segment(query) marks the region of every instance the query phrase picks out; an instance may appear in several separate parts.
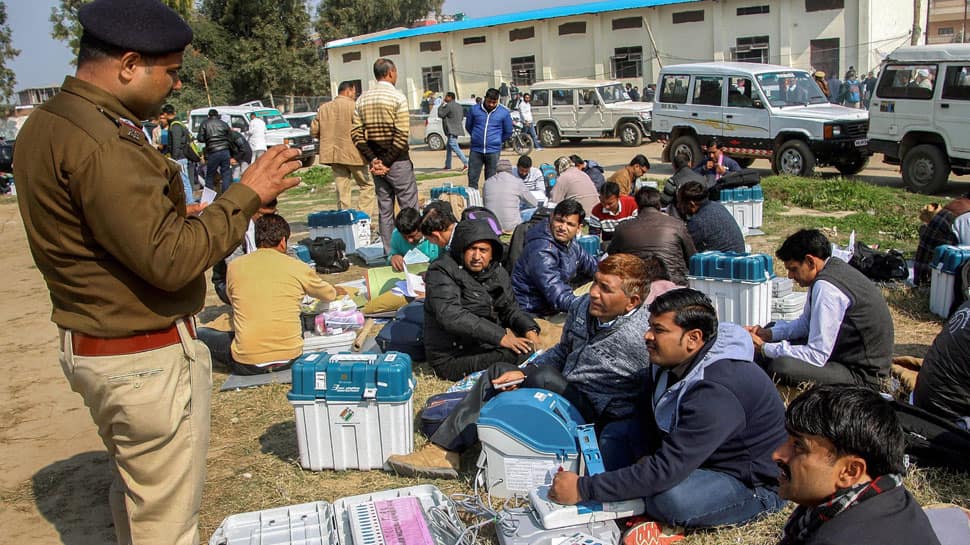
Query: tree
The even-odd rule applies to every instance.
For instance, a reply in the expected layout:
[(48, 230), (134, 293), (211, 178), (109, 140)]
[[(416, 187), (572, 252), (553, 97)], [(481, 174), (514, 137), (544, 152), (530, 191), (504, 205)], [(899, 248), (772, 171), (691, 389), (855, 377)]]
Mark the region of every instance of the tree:
[(382, 2), (374, 2), (370, 0), (322, 0), (318, 6), (315, 27), (325, 41), (365, 34), (400, 26), (409, 26), (412, 22), (425, 16), (430, 12), (440, 13), (444, 0), (386, 0)]
[(12, 33), (7, 21), (6, 4), (0, 0), (0, 98), (8, 101), (14, 92), (14, 87), (16, 83), (16, 78), (13, 70), (6, 66), (6, 61), (11, 60), (20, 54), (20, 51), (12, 47)]
[[(94, 0), (60, 0), (60, 5), (52, 8), (49, 20), (52, 24), (51, 36), (55, 39), (67, 42), (75, 58), (78, 51), (80, 39), (83, 30), (78, 20), (78, 10), (84, 5)], [(193, 12), (193, 0), (163, 0), (164, 3), (181, 15), (184, 19), (188, 20)]]

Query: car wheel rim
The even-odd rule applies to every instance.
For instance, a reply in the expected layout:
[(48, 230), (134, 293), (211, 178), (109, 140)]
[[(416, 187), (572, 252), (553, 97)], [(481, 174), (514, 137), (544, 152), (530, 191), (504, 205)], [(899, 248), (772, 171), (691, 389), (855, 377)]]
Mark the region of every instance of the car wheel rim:
[(803, 163), (803, 159), (800, 153), (792, 149), (789, 149), (782, 153), (781, 160), (781, 171), (786, 174), (797, 175), (801, 174)]
[(553, 137), (552, 132), (546, 129), (541, 132), (541, 138), (543, 145), (550, 146), (552, 145)]
[(628, 127), (622, 131), (623, 142), (628, 144), (634, 142), (636, 137), (632, 129)]
[(692, 166), (694, 163), (694, 159), (692, 150), (690, 146), (685, 144), (683, 144), (674, 149), (674, 156), (681, 155), (685, 156), (688, 160), (688, 161)]
[(929, 158), (918, 158), (913, 164), (910, 169), (910, 176), (915, 186), (924, 186), (930, 183), (934, 176), (935, 171), (933, 163)]

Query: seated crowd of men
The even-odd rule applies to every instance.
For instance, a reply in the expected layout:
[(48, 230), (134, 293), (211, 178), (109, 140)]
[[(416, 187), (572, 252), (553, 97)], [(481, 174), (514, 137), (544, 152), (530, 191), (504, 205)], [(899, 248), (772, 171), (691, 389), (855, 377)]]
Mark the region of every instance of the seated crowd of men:
[[(810, 292), (800, 318), (767, 324), (719, 323), (712, 300), (686, 285), (689, 258), (698, 250), (744, 251), (744, 241), (730, 213), (707, 199), (707, 187), (676, 157), (678, 187), (672, 202), (652, 186), (636, 188), (634, 180), (648, 168), (637, 156), (623, 172), (634, 179), (621, 185), (616, 175), (588, 196), (589, 177), (568, 157), (556, 166), (565, 194), (548, 216), (527, 226), (521, 247), (511, 261), (499, 234), (521, 209), (536, 206), (524, 179), (538, 183), (530, 163), (500, 164), (496, 176), (516, 183), (516, 197), (498, 217), (502, 228), (484, 219), (458, 220), (449, 204), (436, 200), (421, 210), (402, 208), (396, 219), (387, 263), (400, 271), (404, 255), (416, 248), (432, 259), (426, 274), (424, 340), (429, 366), (440, 378), (455, 381), (479, 371), (485, 372), (424, 447), (411, 454), (392, 456), (387, 463), (401, 475), (457, 479), (461, 453), (475, 443), (478, 412), (489, 399), (519, 387), (543, 388), (564, 396), (596, 430), (607, 472), (591, 477), (564, 471), (556, 474), (549, 497), (563, 504), (643, 498), (651, 520), (688, 528), (741, 524), (782, 508), (787, 499), (798, 504), (780, 543), (937, 543), (925, 515), (903, 485), (902, 430), (895, 413), (877, 392), (889, 375), (893, 346), (893, 323), (885, 299), (865, 276), (831, 254), (831, 244), (819, 230), (802, 229), (788, 237), (775, 253), (793, 280)], [(199, 329), (214, 356), (239, 374), (284, 368), (301, 352), (299, 305), (304, 293), (325, 301), (336, 297), (336, 290), (296, 260), (285, 256), (290, 228), (280, 216), (269, 211), (254, 220), (253, 251), (228, 263), (226, 296), (233, 309), (234, 334)], [(970, 306), (967, 302), (944, 329), (927, 358), (927, 380), (918, 382), (915, 402), (953, 420), (970, 415), (968, 368), (961, 358), (969, 344)], [(578, 245), (589, 201), (598, 195), (593, 222), (609, 240), (600, 262)], [(565, 317), (560, 341), (525, 364), (536, 350), (541, 329), (536, 317)], [(816, 383), (785, 408), (775, 384)], [(714, 155), (707, 166), (715, 177), (732, 166)], [(589, 281), (588, 293), (575, 288)]]

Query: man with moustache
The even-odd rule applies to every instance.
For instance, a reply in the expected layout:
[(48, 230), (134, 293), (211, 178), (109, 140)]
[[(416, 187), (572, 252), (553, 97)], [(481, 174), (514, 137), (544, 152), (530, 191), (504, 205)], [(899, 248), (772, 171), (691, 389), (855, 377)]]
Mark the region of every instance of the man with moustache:
[(108, 453), (114, 478), (109, 495), (117, 543), (161, 543), (181, 545), (198, 544), (198, 518), (208, 445), (211, 365), (208, 349), (196, 339), (193, 315), (205, 305), (205, 272), (242, 240), (250, 217), (263, 205), (300, 182), (299, 178), (283, 178), (298, 168), (297, 151), (280, 146), (271, 149), (199, 216), (188, 215), (180, 167), (149, 144), (136, 121), (157, 115), (170, 92), (181, 88), (179, 75), (185, 46), (192, 40), (192, 30), (174, 11), (155, 0), (96, 0), (79, 8), (78, 17), (82, 29), (75, 77), (67, 77), (59, 93), (35, 111), (19, 133), (14, 172), (20, 186), (18, 202), (32, 256), (48, 287), (59, 332), (60, 365), (73, 390), (84, 398)]
[(773, 456), (779, 467), (779, 495), (798, 504), (785, 527), (779, 545), (816, 545), (839, 544), (868, 545), (940, 545), (936, 535), (921, 507), (903, 485), (904, 466), (904, 432), (890, 403), (871, 389), (861, 386), (822, 385), (803, 393), (788, 406), (786, 417), (788, 440), (776, 450)]
[(696, 289), (673, 289), (656, 298), (649, 308), (649, 328), (644, 337), (649, 355), (649, 372), (639, 399), (640, 437), (632, 436), (631, 447), (644, 446), (632, 456), (636, 464), (596, 475), (580, 477), (571, 472), (558, 472), (548, 495), (552, 500), (568, 506), (584, 501), (613, 501), (644, 498), (647, 518), (669, 525), (696, 528), (740, 524), (781, 508), (784, 502), (777, 496), (777, 468), (770, 455), (785, 440), (784, 405), (770, 378), (752, 361), (753, 353), (745, 330), (739, 325), (718, 322), (716, 311), (708, 298)]

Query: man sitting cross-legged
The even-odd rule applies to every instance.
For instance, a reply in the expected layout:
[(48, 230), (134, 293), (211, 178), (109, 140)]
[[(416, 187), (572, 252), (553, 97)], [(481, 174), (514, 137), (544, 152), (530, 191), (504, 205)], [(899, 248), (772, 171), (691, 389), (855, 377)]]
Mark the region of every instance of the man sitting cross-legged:
[(780, 472), (780, 495), (798, 505), (786, 525), (779, 545), (820, 545), (837, 544), (870, 545), (939, 545), (939, 541), (921, 507), (903, 485), (905, 440), (903, 430), (892, 406), (877, 393), (865, 387), (841, 385), (822, 385), (807, 391), (794, 400), (787, 409), (786, 422), (789, 438), (773, 455)]
[(634, 256), (619, 254), (610, 256), (601, 262), (589, 293), (576, 300), (570, 308), (560, 342), (523, 369), (517, 368), (513, 357), (492, 365), (430, 439), (431, 444), (413, 454), (391, 456), (387, 463), (400, 474), (440, 478), (457, 478), (459, 452), (476, 443), (478, 414), (484, 403), (502, 391), (502, 385), (522, 379), (521, 387), (546, 389), (562, 395), (579, 410), (587, 422), (597, 424), (604, 461), (608, 467), (618, 467), (632, 463), (631, 450), (626, 443), (634, 407), (648, 368), (646, 349), (641, 339), (647, 327), (647, 310), (641, 303), (647, 294), (646, 273), (642, 260)]
[(548, 496), (556, 502), (571, 505), (585, 500), (610, 501), (644, 498), (647, 516), (657, 522), (692, 528), (744, 523), (762, 514), (780, 509), (784, 502), (777, 496), (778, 470), (770, 455), (785, 440), (784, 405), (773, 383), (752, 360), (753, 352), (745, 329), (731, 323), (718, 324), (716, 311), (708, 298), (696, 289), (673, 289), (656, 298), (650, 306), (649, 329), (644, 337), (649, 355), (649, 370), (644, 386), (637, 390), (640, 402), (637, 413), (640, 435), (630, 435), (629, 443), (634, 464), (596, 475), (580, 477), (571, 472), (558, 472)]
[(233, 260), (228, 266), (227, 283), (227, 294), (233, 310), (232, 320), (234, 332), (225, 332), (199, 327), (198, 336), (208, 347), (214, 360), (224, 363), (235, 374), (250, 375), (288, 368), (294, 359), (302, 354), (303, 346), (300, 305), (305, 294), (325, 302), (335, 299), (336, 289), (320, 278), (318, 274), (304, 263), (285, 254), (291, 229), (285, 219), (275, 213), (263, 215), (255, 221), (255, 235), (256, 251)]

